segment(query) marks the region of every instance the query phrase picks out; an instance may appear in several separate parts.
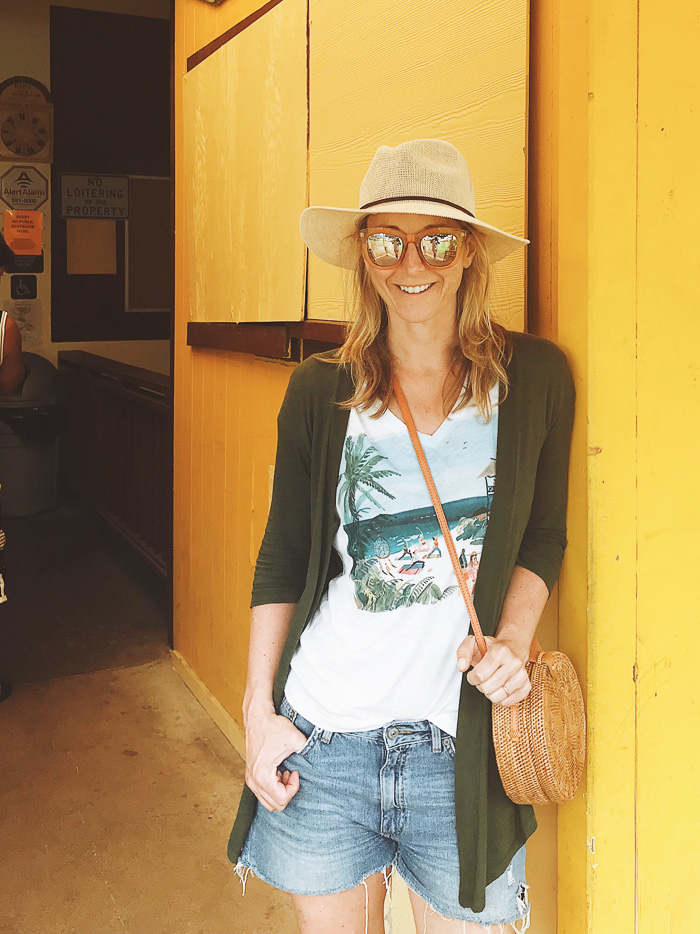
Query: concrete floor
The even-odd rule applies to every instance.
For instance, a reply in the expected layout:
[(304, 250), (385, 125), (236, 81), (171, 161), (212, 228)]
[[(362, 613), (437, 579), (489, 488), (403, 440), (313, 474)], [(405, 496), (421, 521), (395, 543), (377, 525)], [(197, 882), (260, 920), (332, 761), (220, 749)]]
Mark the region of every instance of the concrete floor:
[(7, 538), (7, 603), (0, 605), (0, 676), (13, 682), (13, 693), (0, 708), (0, 934), (296, 934), (290, 898), (249, 876), (245, 896), (226, 856), (226, 844), (245, 775), (242, 760), (173, 669), (168, 644), (168, 600), (164, 587), (97, 523), (71, 502), (63, 502), (57, 510), (34, 517), (3, 520)]

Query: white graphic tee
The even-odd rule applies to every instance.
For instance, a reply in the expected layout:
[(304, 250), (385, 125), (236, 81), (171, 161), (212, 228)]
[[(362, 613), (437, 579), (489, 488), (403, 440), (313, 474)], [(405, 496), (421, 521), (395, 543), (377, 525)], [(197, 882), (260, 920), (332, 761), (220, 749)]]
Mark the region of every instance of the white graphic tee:
[[(334, 544), (343, 561), (343, 573), (332, 580), (315, 616), (305, 628), (292, 661), (285, 692), (291, 705), (304, 717), (324, 729), (347, 732), (377, 729), (392, 720), (429, 720), (454, 737), (462, 673), (457, 670), (456, 649), (470, 631), (468, 615), (420, 467), (405, 424), (388, 410), (378, 419), (371, 418), (371, 411), (350, 411), (335, 500), (340, 523)], [(495, 484), (498, 419), (498, 387), (491, 391), (492, 415), (487, 425), (473, 404), (451, 413), (432, 435), (419, 433), (470, 592), (476, 582)]]

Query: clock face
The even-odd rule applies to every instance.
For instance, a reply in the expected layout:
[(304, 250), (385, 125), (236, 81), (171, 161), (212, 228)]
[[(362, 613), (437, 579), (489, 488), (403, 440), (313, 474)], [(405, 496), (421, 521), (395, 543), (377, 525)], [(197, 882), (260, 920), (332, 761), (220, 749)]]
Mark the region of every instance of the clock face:
[(15, 155), (22, 157), (34, 156), (42, 152), (46, 147), (49, 139), (47, 123), (40, 115), (17, 112), (7, 116), (0, 127), (0, 138), (7, 149)]

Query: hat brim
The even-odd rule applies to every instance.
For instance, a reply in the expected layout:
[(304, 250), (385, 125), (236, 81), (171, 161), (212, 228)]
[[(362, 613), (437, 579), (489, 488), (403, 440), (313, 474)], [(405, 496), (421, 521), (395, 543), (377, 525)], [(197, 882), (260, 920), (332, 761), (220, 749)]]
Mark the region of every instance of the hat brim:
[(480, 229), (484, 232), (486, 249), (490, 262), (497, 262), (521, 246), (531, 241), (512, 235), (470, 215), (465, 211), (436, 203), (429, 204), (424, 201), (405, 201), (374, 205), (371, 211), (323, 206), (310, 206), (303, 211), (300, 218), (300, 230), (302, 238), (312, 252), (323, 261), (339, 267), (355, 270), (357, 259), (357, 245), (353, 235), (359, 218), (376, 213), (428, 214), (462, 221)]

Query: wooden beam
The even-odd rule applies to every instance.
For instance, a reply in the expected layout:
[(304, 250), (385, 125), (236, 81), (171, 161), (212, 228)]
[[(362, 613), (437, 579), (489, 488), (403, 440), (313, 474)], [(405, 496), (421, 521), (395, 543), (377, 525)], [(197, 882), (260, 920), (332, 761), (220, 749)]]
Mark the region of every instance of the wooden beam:
[(308, 341), (309, 347), (305, 349), (312, 353), (341, 345), (345, 339), (346, 327), (344, 322), (336, 321), (306, 320), (298, 322), (277, 322), (245, 323), (223, 322), (189, 322), (187, 326), (187, 344), (193, 347), (234, 351), (277, 359), (302, 359), (310, 354), (302, 350), (294, 350)]
[(282, 323), (189, 322), (187, 326), (187, 342), (189, 346), (201, 348), (228, 350), (279, 359), (290, 359), (288, 327)]

